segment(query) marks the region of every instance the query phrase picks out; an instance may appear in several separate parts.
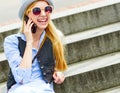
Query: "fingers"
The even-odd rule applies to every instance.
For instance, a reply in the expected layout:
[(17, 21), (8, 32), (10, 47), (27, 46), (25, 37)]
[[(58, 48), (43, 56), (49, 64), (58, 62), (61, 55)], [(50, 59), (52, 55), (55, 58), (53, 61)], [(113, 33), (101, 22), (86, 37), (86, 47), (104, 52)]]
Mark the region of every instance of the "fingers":
[(63, 83), (64, 79), (65, 80), (64, 74), (61, 72), (56, 72), (58, 71), (54, 72), (53, 76), (54, 80), (54, 81), (56, 84), (60, 84)]
[(28, 42), (32, 42), (33, 40), (31, 30), (32, 25), (34, 24), (32, 20), (30, 18), (27, 23), (27, 25), (25, 21), (24, 22), (24, 29), (23, 33), (25, 34), (27, 41)]
[(24, 34), (26, 32), (30, 32), (31, 30), (32, 24), (33, 26), (33, 22), (30, 18), (27, 23), (24, 21)]

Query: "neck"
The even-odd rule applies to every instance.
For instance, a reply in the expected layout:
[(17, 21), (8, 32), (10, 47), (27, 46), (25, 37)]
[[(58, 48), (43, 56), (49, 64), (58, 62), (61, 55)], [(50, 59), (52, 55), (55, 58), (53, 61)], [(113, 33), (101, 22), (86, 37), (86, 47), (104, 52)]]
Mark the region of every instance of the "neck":
[(36, 33), (31, 34), (33, 35), (33, 47), (37, 49), (39, 49), (38, 45), (39, 43), (40, 38), (44, 30), (39, 30), (37, 29)]

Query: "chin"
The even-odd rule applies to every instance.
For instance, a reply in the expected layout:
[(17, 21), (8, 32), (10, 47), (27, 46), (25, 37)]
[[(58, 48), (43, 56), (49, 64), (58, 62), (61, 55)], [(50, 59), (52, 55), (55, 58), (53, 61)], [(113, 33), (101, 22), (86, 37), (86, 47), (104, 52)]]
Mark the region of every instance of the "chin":
[(39, 26), (39, 29), (47, 29), (45, 28), (49, 25), (44, 25), (46, 26)]
[(45, 29), (48, 25), (48, 23), (44, 24), (39, 24), (36, 26), (40, 29)]

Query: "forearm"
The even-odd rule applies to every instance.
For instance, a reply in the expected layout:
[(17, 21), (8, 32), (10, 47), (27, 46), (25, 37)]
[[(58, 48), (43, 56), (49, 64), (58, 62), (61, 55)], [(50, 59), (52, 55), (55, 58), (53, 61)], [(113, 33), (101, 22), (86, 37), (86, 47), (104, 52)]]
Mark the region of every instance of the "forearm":
[(30, 68), (31, 68), (32, 62), (32, 42), (31, 44), (29, 43), (27, 44), (26, 45), (25, 51), (23, 57), (23, 58), (20, 64), (20, 68), (27, 68), (25, 69)]

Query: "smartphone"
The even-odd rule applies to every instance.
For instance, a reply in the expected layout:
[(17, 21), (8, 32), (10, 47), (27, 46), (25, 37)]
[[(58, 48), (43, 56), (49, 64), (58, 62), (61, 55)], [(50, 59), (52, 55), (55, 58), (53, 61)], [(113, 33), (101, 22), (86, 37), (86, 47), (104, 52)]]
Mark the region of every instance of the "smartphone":
[[(36, 33), (37, 26), (35, 25), (37, 24), (33, 24), (31, 28), (32, 33)], [(27, 24), (29, 17), (25, 15), (24, 18), (24, 20), (26, 21), (26, 25)]]

